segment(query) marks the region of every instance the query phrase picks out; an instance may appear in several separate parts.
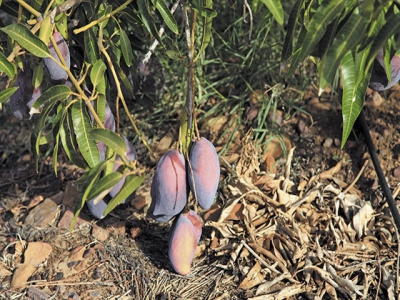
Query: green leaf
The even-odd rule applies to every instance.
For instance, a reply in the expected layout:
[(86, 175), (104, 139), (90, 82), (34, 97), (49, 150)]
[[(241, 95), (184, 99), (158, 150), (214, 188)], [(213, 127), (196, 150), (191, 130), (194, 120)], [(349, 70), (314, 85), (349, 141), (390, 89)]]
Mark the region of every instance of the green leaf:
[(100, 161), (100, 155), (96, 143), (89, 134), (92, 129), (90, 119), (87, 113), (86, 108), (83, 101), (78, 101), (72, 105), (71, 112), (73, 123), (79, 149), (82, 155), (88, 164), (92, 168), (97, 165)]
[(100, 58), (93, 66), (90, 73), (90, 78), (93, 85), (95, 88), (103, 79), (104, 81), (104, 73), (107, 68), (103, 61)]
[(18, 87), (12, 87), (10, 88), (9, 88), (0, 92), (0, 104), (2, 103), (11, 97), (12, 93), (13, 95), (16, 90), (17, 92)]
[(144, 181), (145, 177), (144, 175), (140, 177), (136, 175), (132, 174), (128, 176), (127, 176), (125, 180), (125, 182), (119, 193), (110, 201), (105, 211), (104, 210), (104, 215), (106, 215), (110, 212), (118, 205), (128, 198), (142, 183)]
[(13, 78), (14, 77), (16, 73), (16, 69), (15, 65), (8, 61), (5, 55), (1, 52), (0, 53), (0, 72), (4, 72), (9, 78)]
[(92, 139), (101, 141), (102, 142), (108, 147), (112, 149), (115, 152), (121, 157), (125, 157), (125, 154), (127, 150), (126, 148), (126, 144), (123, 138), (118, 135), (117, 133), (113, 132), (110, 130), (98, 128), (99, 129), (94, 129), (90, 131), (90, 135)]
[(60, 130), (66, 116), (65, 109), (64, 111), (64, 107), (61, 103), (57, 108), (57, 113), (52, 123), (52, 129), (54, 144), (53, 154), (52, 159), (53, 157), (53, 164), (54, 172), (57, 176), (58, 168), (58, 151), (60, 143), (60, 138), (61, 134)]
[[(195, 61), (199, 58), (200, 54), (205, 50), (210, 42), (211, 38), (212, 26), (213, 17), (203, 17), (203, 27), (202, 38), (200, 48), (196, 57), (194, 60)], [(212, 0), (206, 0), (205, 7), (196, 7), (198, 8), (200, 13), (206, 10), (212, 10), (212, 4), (213, 4)]]
[(293, 36), (295, 31), (294, 30), (299, 17), (304, 0), (298, 0), (300, 1), (295, 1), (295, 3), (290, 13), (287, 26), (285, 38), (283, 48), (282, 50), (281, 61), (284, 67), (288, 58), (290, 57), (292, 51), (293, 45)]
[[(341, 70), (341, 76), (343, 84), (342, 109), (343, 127), (341, 147), (343, 148), (349, 136), (355, 122), (358, 116), (362, 109), (366, 92), (367, 86), (369, 82), (370, 72), (367, 77), (365, 77), (361, 80), (355, 79), (355, 60), (353, 51), (348, 51), (345, 55), (342, 61)], [(362, 82), (358, 85), (356, 85), (357, 80), (358, 81)], [(358, 73), (363, 76), (362, 72)], [(356, 55), (362, 55), (361, 53)]]
[(159, 12), (165, 23), (172, 32), (176, 34), (179, 34), (178, 26), (176, 21), (175, 19), (168, 8), (163, 0), (155, 0), (155, 6), (156, 8)]
[(126, 63), (128, 67), (132, 65), (133, 58), (133, 54), (132, 50), (131, 43), (128, 36), (125, 31), (121, 29), (120, 32), (120, 45), (123, 57), (124, 57), (125, 63)]
[(60, 132), (60, 136), (64, 151), (65, 151), (70, 161), (75, 165), (81, 168), (85, 169), (88, 167), (86, 163), (79, 152), (78, 146), (74, 132), (74, 127), (70, 110), (67, 105), (64, 109), (63, 114), (65, 114), (64, 122), (61, 123)]
[(87, 57), (87, 61), (92, 65), (94, 65), (99, 59), (99, 51), (95, 31), (94, 33), (94, 28), (88, 28), (90, 29), (84, 31), (84, 38), (85, 52)]
[[(97, 15), (97, 19), (99, 19), (111, 13), (112, 11), (112, 6), (110, 5), (105, 5), (102, 3), (101, 5), (100, 3), (99, 10)], [(99, 22), (99, 27), (104, 28), (107, 26), (109, 19), (110, 18), (106, 18), (105, 20), (100, 23)]]
[(282, 5), (281, 0), (261, 0), (262, 3), (266, 6), (273, 16), (278, 23), (278, 24), (283, 25), (284, 19), (284, 13)]
[(33, 71), (32, 82), (32, 84), (34, 88), (38, 88), (41, 84), (43, 79), (43, 64), (40, 64), (36, 65)]
[(90, 192), (88, 196), (88, 199), (92, 199), (97, 196), (103, 194), (101, 193), (106, 192), (105, 195), (106, 194), (121, 180), (123, 176), (121, 173), (117, 172), (113, 172), (105, 176), (98, 181), (93, 187)]
[(150, 34), (152, 34), (162, 45), (162, 41), (155, 26), (155, 23), (153, 18), (149, 10), (148, 0), (137, 0), (139, 11), (141, 18), (146, 28)]
[(75, 223), (80, 212), (84, 206), (85, 202), (88, 200), (88, 196), (93, 186), (96, 182), (103, 170), (109, 162), (107, 161), (103, 161), (95, 166), (88, 172), (83, 175), (80, 179), (80, 183), (78, 183), (81, 193), (76, 203), (74, 217), (71, 222), (70, 229), (71, 231), (74, 227)]
[(18, 42), (21, 46), (34, 55), (38, 57), (43, 58), (51, 56), (47, 46), (44, 42), (34, 35), (31, 31), (21, 24), (12, 24), (0, 29), (13, 39)]
[(42, 133), (45, 128), (46, 125), (46, 121), (48, 117), (53, 111), (54, 105), (57, 103), (53, 102), (49, 102), (47, 106), (46, 105), (41, 113), (42, 114), (35, 115), (34, 120), (34, 125), (31, 137), (31, 149), (35, 156), (35, 161), (36, 171), (38, 171), (38, 163), (39, 153), (40, 155), (39, 147), (41, 144)]
[(332, 45), (329, 49), (326, 55), (322, 60), (320, 64), (319, 72), (320, 76), (320, 88), (323, 89), (329, 85), (333, 80), (338, 69), (340, 61), (349, 50), (353, 50), (358, 43), (364, 38), (366, 29), (369, 21), (369, 18), (354, 12), (347, 21), (337, 34), (334, 40)]
[(297, 67), (299, 62), (302, 62), (313, 50), (317, 44), (324, 35), (328, 25), (336, 18), (340, 15), (341, 11), (345, 8), (346, 1), (342, 0), (336, 1), (326, 1), (322, 3), (314, 14), (307, 29), (307, 33), (302, 41), (298, 40), (296, 49), (300, 49), (300, 52), (298, 56), (293, 56), (290, 68), (286, 76), (289, 77), (293, 75), (293, 73)]
[(32, 107), (32, 108), (36, 109), (40, 107), (42, 105), (47, 105), (48, 103), (60, 101), (67, 99), (72, 93), (72, 92), (68, 86), (64, 85), (57, 85), (50, 88), (43, 93), (35, 102)]

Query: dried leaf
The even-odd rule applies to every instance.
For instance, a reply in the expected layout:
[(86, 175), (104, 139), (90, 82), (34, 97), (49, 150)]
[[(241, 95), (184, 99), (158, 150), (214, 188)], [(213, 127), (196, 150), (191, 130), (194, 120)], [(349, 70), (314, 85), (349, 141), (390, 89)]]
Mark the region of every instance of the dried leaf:
[(372, 219), (374, 212), (373, 208), (371, 207), (370, 203), (367, 202), (357, 213), (353, 218), (352, 222), (355, 229), (359, 238), (363, 235), (363, 233), (367, 228), (367, 223)]
[(261, 271), (262, 270), (261, 266), (257, 261), (250, 271), (242, 282), (240, 283), (239, 288), (246, 290), (250, 289), (262, 283), (263, 280), (265, 276)]

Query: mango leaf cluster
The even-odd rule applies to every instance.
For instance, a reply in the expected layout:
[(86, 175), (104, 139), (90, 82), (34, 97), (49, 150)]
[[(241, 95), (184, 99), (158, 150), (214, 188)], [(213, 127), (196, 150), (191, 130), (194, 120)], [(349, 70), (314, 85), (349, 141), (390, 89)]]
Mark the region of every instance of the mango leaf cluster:
[[(340, 73), (343, 84), (342, 108), (343, 122), (342, 147), (343, 147), (362, 108), (364, 99), (369, 82), (374, 61), (378, 53), (383, 49), (386, 70), (390, 70), (390, 59), (393, 55), (399, 42), (400, 22), (400, 16), (398, 2), (385, 0), (347, 1), (343, 0), (333, 1), (326, 0), (312, 1), (295, 1), (290, 11), (282, 54), (282, 68), (287, 67), (286, 77), (288, 78), (293, 75), (296, 69), (308, 56), (313, 56), (317, 64), (319, 76), (319, 86), (321, 91), (337, 79)], [(391, 74), (387, 74), (389, 79)]]
[[(181, 58), (182, 54), (171, 36), (184, 33), (184, 25), (178, 23), (170, 10), (170, 4), (164, 0), (112, 1), (93, 2), (70, 0), (58, 0), (54, 1), (40, 0), (26, 2), (22, 0), (17, 2), (7, 1), (2, 2), (0, 9), (11, 17), (0, 21), (3, 36), (0, 54), (0, 72), (8, 77), (7, 87), (0, 93), (0, 106), (24, 86), (18, 78), (19, 73), (27, 74), (24, 81), (41, 90), (37, 98), (33, 98), (33, 92), (29, 91), (29, 97), (17, 103), (25, 110), (30, 110), (30, 115), (20, 113), (20, 118), (30, 118), (33, 125), (31, 140), (32, 151), (38, 168), (41, 146), (46, 145), (52, 150), (54, 170), (57, 174), (58, 154), (62, 149), (72, 163), (87, 171), (75, 184), (82, 193), (76, 203), (75, 219), (88, 200), (102, 201), (102, 197), (124, 178), (123, 185), (108, 204), (104, 212), (104, 216), (131, 195), (144, 180), (144, 175), (136, 161), (127, 156), (130, 147), (126, 143), (126, 139), (118, 133), (118, 117), (116, 127), (109, 125), (110, 114), (117, 104), (121, 103), (129, 119), (134, 123), (124, 99), (133, 100), (138, 87), (138, 79), (140, 69), (145, 67), (141, 61), (143, 54), (148, 50), (147, 45), (155, 38), (170, 57)], [(216, 14), (212, 9), (212, 1), (191, 1), (188, 6), (200, 12), (205, 25), (202, 44), (198, 53), (204, 50), (210, 40), (211, 32), (211, 20)], [(47, 67), (54, 64), (61, 71), (67, 73), (68, 80), (57, 84), (50, 79), (55, 70)], [(67, 64), (57, 41), (54, 40), (54, 33), (61, 34), (67, 46), (71, 61)], [(164, 23), (168, 32), (163, 39), (160, 34), (159, 29)], [(53, 46), (55, 50), (54, 57), (49, 49)], [(32, 97), (33, 101), (29, 103), (25, 103)], [(44, 63), (46, 58), (51, 64)]]

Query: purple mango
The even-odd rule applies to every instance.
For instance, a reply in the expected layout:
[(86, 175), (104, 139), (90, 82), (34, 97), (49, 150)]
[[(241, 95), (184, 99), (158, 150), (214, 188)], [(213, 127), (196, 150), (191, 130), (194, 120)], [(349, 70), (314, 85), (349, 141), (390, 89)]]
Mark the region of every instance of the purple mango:
[(201, 221), (197, 214), (191, 210), (189, 212), (181, 213), (175, 221), (171, 230), (169, 241), (169, 247), (168, 251), (169, 259), (174, 270), (181, 275), (186, 275), (190, 273), (191, 269), (191, 265), (196, 251), (197, 245), (200, 239), (202, 232), (202, 226)]
[(199, 141), (195, 141), (192, 146), (189, 157), (193, 173), (189, 169), (188, 171), (189, 185), (192, 192), (197, 198), (199, 205), (204, 209), (209, 209), (213, 202), (215, 197), (219, 182), (220, 172), (220, 166), (218, 156), (215, 148), (211, 142), (202, 137)]
[(188, 194), (186, 177), (185, 160), (183, 155), (177, 150), (172, 150), (163, 155), (157, 164), (156, 169), (151, 188), (151, 193), (152, 201), (148, 211), (147, 216), (161, 222), (169, 221), (173, 217), (181, 212), (187, 203), (187, 198)]
[[(44, 58), (43, 61), (48, 70), (50, 76), (50, 80), (53, 85), (65, 83), (68, 78), (68, 73), (50, 58)], [(66, 62), (68, 68), (70, 68), (70, 54), (68, 46), (60, 32), (54, 32), (53, 36), (63, 57)], [(51, 56), (57, 60), (60, 61), (56, 52), (52, 44), (49, 42), (48, 46)]]
[(14, 86), (18, 87), (18, 89), (10, 98), (10, 108), (12, 113), (16, 118), (20, 120), (25, 119), (29, 119), (30, 116), (28, 104), (31, 100), (34, 89), (32, 83), (32, 78), (33, 72), (25, 63), (24, 70), (19, 70)]
[(385, 68), (383, 54), (383, 50), (381, 49), (376, 57), (374, 61), (373, 67), (370, 80), (369, 87), (374, 90), (379, 91), (387, 90), (396, 84), (400, 79), (400, 57), (397, 55), (393, 56), (390, 62), (390, 69), (391, 77), (392, 81), (390, 83), (387, 76)]

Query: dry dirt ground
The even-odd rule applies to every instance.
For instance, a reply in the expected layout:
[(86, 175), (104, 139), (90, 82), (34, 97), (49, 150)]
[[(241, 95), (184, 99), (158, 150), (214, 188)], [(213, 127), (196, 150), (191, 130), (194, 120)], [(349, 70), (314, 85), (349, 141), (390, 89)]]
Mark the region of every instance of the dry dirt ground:
[[(50, 152), (43, 148), (40, 173), (36, 174), (29, 147), (31, 121), (20, 122), (10, 117), (6, 106), (0, 114), (0, 299), (398, 299), (399, 287), (398, 260), (398, 238), (388, 207), (382, 194), (361, 133), (356, 126), (344, 150), (340, 150), (341, 126), (341, 113), (338, 99), (317, 98), (310, 93), (301, 103), (305, 113), (274, 119), (285, 134), (286, 156), (277, 139), (257, 151), (249, 124), (240, 127), (228, 149), (221, 158), (221, 179), (215, 206), (208, 212), (198, 211), (204, 220), (203, 232), (190, 276), (182, 277), (173, 272), (168, 260), (168, 236), (171, 224), (161, 224), (144, 218), (149, 199), (149, 187), (155, 164), (148, 159), (148, 155), (137, 144), (141, 165), (148, 169), (147, 179), (129, 205), (119, 207), (103, 220), (97, 222), (85, 208), (76, 227), (71, 232), (67, 228), (76, 194), (71, 184), (83, 172), (61, 160), (54, 175)], [(371, 93), (365, 104), (365, 112), (384, 172), (397, 201), (400, 166), (399, 102), (400, 90), (398, 86), (386, 94)], [(226, 139), (218, 139), (229, 124), (228, 116), (218, 116), (201, 124), (201, 134), (209, 138), (220, 151), (226, 143)], [(158, 156), (169, 147), (175, 133), (172, 126), (170, 131), (161, 132), (149, 141)]]

